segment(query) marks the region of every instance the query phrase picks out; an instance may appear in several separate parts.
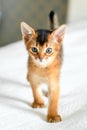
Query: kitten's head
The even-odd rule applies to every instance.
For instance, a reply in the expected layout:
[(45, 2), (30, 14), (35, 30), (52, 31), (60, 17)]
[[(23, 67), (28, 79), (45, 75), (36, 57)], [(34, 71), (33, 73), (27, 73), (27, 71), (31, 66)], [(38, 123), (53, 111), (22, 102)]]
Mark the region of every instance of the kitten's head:
[(56, 57), (59, 55), (60, 55), (62, 46), (62, 42), (64, 37), (66, 26), (67, 25), (62, 25), (53, 31), (47, 30), (35, 30), (31, 27), (25, 23), (23, 21), (21, 24), (21, 30), (23, 38), (25, 42), (26, 47), (30, 56), (36, 64), (40, 65), (44, 67), (45, 67), (51, 63), (55, 58)]

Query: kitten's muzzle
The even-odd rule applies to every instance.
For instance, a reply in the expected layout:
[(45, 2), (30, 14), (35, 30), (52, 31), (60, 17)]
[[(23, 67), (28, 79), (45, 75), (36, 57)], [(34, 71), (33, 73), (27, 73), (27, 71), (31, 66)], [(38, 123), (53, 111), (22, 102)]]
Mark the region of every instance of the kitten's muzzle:
[(44, 56), (43, 55), (39, 55), (38, 57), (40, 61), (41, 63), (44, 58)]
[(40, 62), (42, 62), (43, 58), (39, 58)]

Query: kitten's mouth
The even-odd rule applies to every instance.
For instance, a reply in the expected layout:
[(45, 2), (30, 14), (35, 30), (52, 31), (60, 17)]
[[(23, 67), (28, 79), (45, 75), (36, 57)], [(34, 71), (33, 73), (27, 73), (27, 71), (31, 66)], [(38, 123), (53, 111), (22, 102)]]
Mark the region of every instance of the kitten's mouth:
[(42, 62), (43, 60), (43, 58), (39, 58), (39, 61)]

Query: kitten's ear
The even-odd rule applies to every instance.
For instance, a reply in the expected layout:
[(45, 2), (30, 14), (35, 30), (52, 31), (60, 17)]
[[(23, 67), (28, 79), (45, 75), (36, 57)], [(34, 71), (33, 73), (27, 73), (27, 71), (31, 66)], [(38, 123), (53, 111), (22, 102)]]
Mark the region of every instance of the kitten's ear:
[(27, 24), (23, 22), (21, 22), (21, 32), (24, 39), (30, 40), (35, 34), (35, 33), (34, 29)]
[(52, 40), (57, 43), (61, 43), (63, 40), (66, 29), (66, 25), (61, 25), (61, 26), (52, 32), (51, 37)]

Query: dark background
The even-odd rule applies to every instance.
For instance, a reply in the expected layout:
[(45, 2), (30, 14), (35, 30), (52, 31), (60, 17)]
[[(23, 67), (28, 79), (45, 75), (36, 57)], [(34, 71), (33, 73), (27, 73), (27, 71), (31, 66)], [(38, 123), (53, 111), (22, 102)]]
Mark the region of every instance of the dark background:
[(28, 22), (27, 23), (35, 28), (48, 28), (48, 15), (50, 11), (50, 10), (54, 10), (58, 15), (60, 25), (61, 24), (66, 22), (67, 8), (67, 2), (68, 0), (36, 0), (0, 0), (0, 46), (6, 45), (13, 42), (17, 41), (21, 39), (20, 24), (21, 20), (22, 21)]

